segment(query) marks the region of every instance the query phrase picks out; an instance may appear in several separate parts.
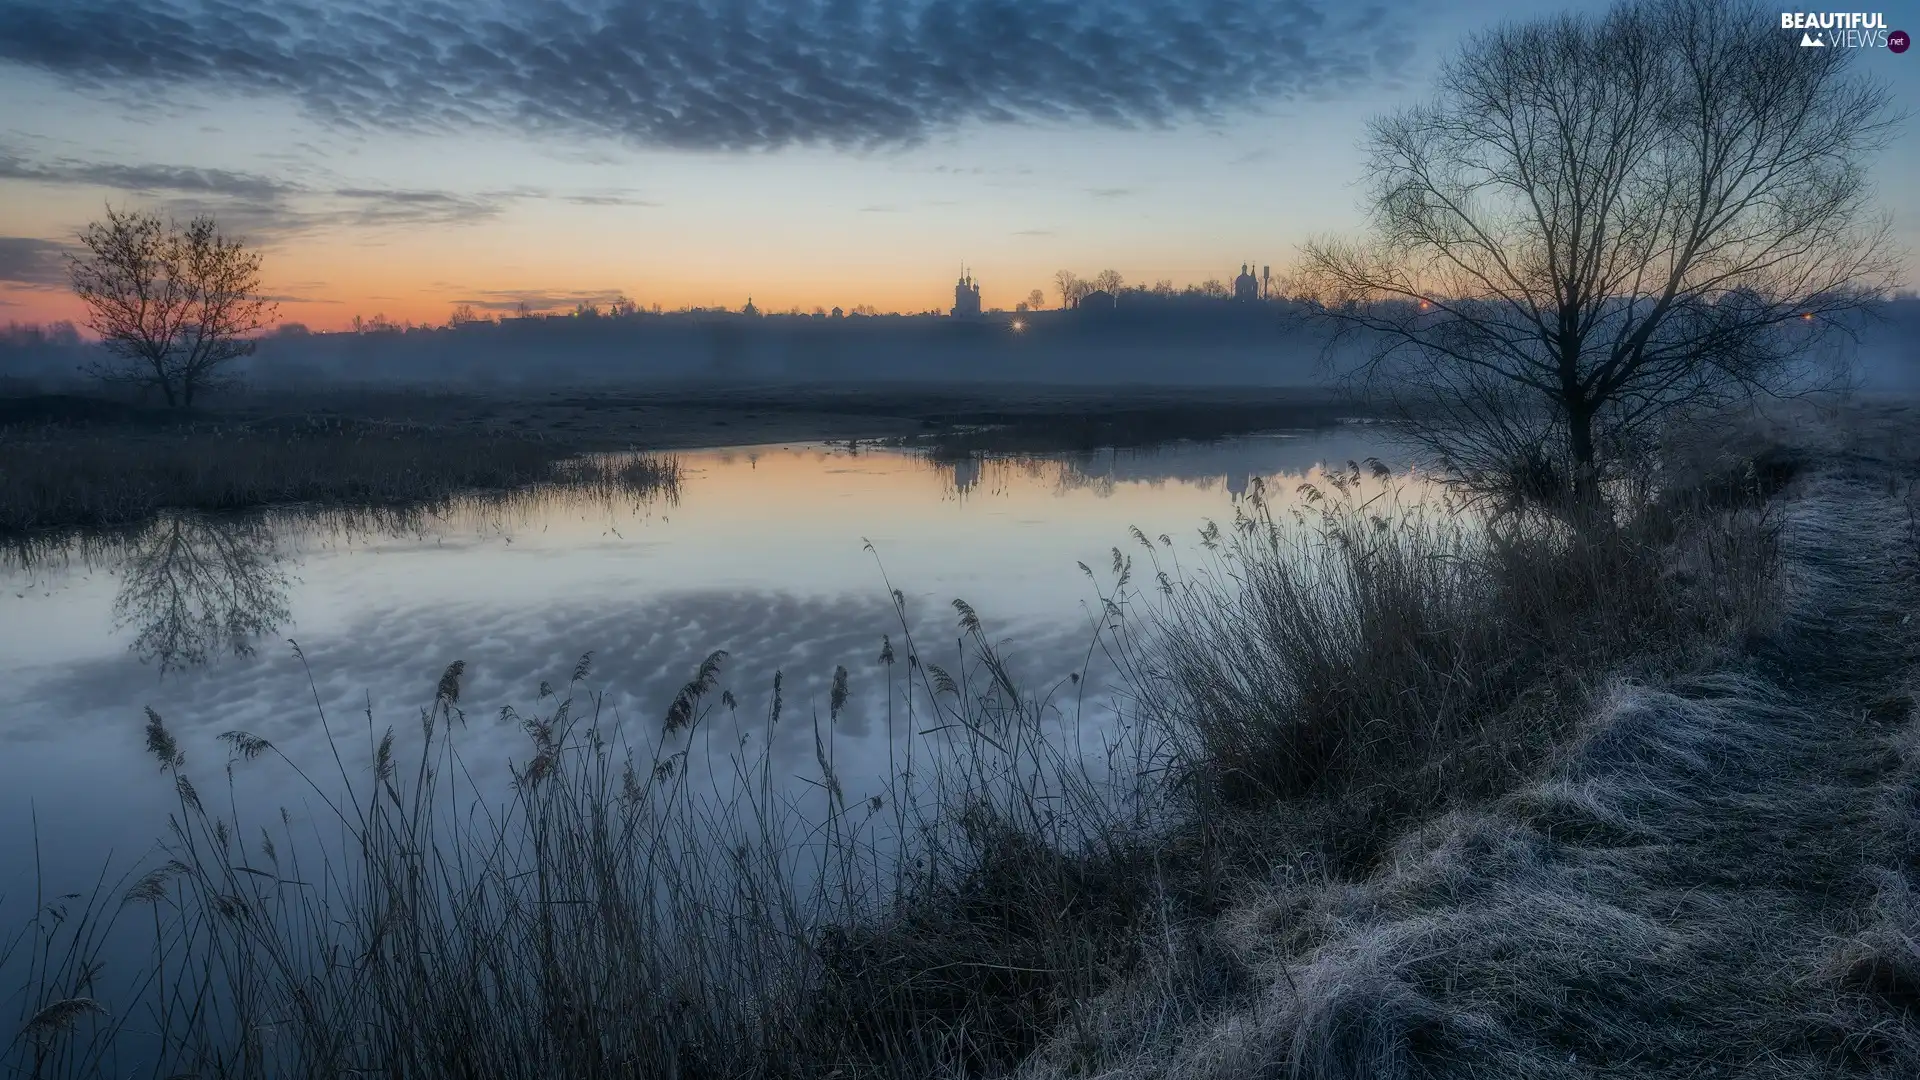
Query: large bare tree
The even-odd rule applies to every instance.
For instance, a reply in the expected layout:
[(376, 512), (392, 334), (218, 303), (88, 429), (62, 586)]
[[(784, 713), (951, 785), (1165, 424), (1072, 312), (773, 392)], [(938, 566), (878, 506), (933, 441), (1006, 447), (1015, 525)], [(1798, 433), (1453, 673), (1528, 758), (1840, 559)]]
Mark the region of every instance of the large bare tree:
[(1865, 167), (1894, 124), (1883, 89), (1850, 73), (1851, 50), (1802, 48), (1773, 12), (1739, 0), (1630, 0), (1601, 15), (1566, 15), (1502, 27), (1473, 37), (1443, 69), (1434, 101), (1373, 122), (1369, 132), (1370, 228), (1362, 240), (1313, 242), (1303, 251), (1300, 284), (1327, 318), (1366, 346), (1357, 372), (1368, 388), (1403, 404), (1417, 434), (1464, 478), (1486, 482), (1526, 475), (1534, 489), (1592, 506), (1618, 450), (1647, 444), (1665, 420), (1751, 396), (1807, 386), (1811, 350), (1891, 285), (1898, 267), (1885, 220), (1873, 215)]
[(278, 309), (261, 294), (261, 256), (239, 241), (222, 235), (211, 217), (199, 216), (182, 226), (145, 211), (108, 208), (104, 220), (89, 225), (79, 238), (84, 252), (69, 259), (72, 288), (87, 307), (86, 325), (99, 335), (114, 360), (95, 367), (95, 374), (106, 380), (160, 389), (169, 406), (191, 407), (197, 394), (224, 384), (230, 362), (253, 351), (252, 335), (265, 328)]

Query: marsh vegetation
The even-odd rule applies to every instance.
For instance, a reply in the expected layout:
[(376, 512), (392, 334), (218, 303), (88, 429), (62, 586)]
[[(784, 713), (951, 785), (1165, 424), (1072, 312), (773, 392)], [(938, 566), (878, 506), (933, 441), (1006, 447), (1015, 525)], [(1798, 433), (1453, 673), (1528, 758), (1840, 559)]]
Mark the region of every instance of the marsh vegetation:
[[(863, 662), (835, 669), (822, 702), (794, 699), (778, 677), (757, 696), (720, 688), (726, 655), (710, 656), (656, 715), (619, 715), (583, 657), (565, 685), (540, 687), (538, 711), (497, 711), (465, 698), (459, 662), (427, 682), (417, 717), (322, 716), (337, 758), (292, 759), (255, 733), (227, 734), (228, 761), (186, 761), (165, 716), (145, 717), (146, 743), (175, 799), (163, 852), (75, 898), (45, 897), (7, 956), (22, 1027), (9, 1055), (23, 1074), (454, 1075), (1187, 1075), (1293, 1064), (1311, 1074), (1406, 1075), (1435, 1066), (1430, 1040), (1478, 1038), (1518, 1063), (1565, 1043), (1585, 1069), (1619, 1061), (1654, 1028), (1607, 1028), (1673, 997), (1662, 981), (1538, 1010), (1523, 1003), (1581, 975), (1546, 961), (1558, 925), (1587, 944), (1567, 964), (1643, 947), (1645, 906), (1694, 888), (1692, 949), (1727, 949), (1742, 882), (1634, 881), (1640, 830), (1708, 829), (1704, 820), (1647, 816), (1676, 799), (1717, 799), (1707, 777), (1663, 779), (1649, 740), (1765, 737), (1754, 724), (1811, 724), (1814, 705), (1766, 674), (1825, 598), (1793, 595), (1796, 499), (1824, 500), (1882, 530), (1893, 496), (1823, 480), (1807, 496), (1772, 496), (1753, 462), (1821, 460), (1766, 433), (1671, 456), (1658, 496), (1621, 503), (1614, 528), (1583, 533), (1552, 512), (1485, 516), (1395, 498), (1396, 481), (1357, 463), (1303, 493), (1256, 493), (1189, 561), (1161, 538), (1137, 534), (1091, 574), (1103, 614), (1091, 643), (1125, 671), (1125, 725), (1084, 729), (1078, 680), (1026, 687), (985, 616), (956, 601), (954, 645), (921, 640), (903, 609)], [(1847, 947), (1867, 959), (1812, 984), (1737, 983), (1768, 1003), (1736, 1018), (1751, 1048), (1804, 1062), (1840, 1024), (1877, 1025), (1885, 1061), (1913, 1061), (1897, 1006), (1875, 983), (1884, 934)], [(847, 776), (835, 751), (842, 710), (862, 681), (880, 682), (899, 740), (881, 777)], [(322, 813), (256, 817), (225, 788), (256, 770), (277, 771)], [(481, 784), (482, 725), (515, 727), (523, 740), (506, 787)], [(769, 735), (797, 724), (814, 750), (801, 787), (779, 783)], [(1713, 1039), (1665, 1034), (1666, 1061), (1697, 1067), (1720, 1054)], [(1877, 655), (1888, 625), (1872, 605), (1834, 613)], [(1603, 851), (1620, 894), (1554, 876)], [(1796, 848), (1732, 851), (1755, 874), (1793, 872)], [(1783, 785), (1819, 741), (1804, 733), (1759, 777)], [(1822, 888), (1838, 887), (1865, 835), (1824, 853)], [(1768, 803), (1755, 829), (1795, 828), (1789, 805)], [(1482, 1001), (1462, 969), (1520, 993)], [(1415, 931), (1446, 937), (1440, 952), (1393, 944)], [(1765, 916), (1806, 939), (1789, 903)], [(1716, 953), (1698, 969), (1760, 960)]]
[(97, 429), (48, 425), (0, 430), (0, 536), (69, 527), (135, 526), (165, 511), (225, 512), (298, 504), (341, 507), (431, 507), (474, 492), (502, 492), (553, 484), (622, 488), (640, 495), (677, 485), (678, 468), (671, 456), (581, 455), (565, 442), (499, 434), (449, 432), (413, 424), (303, 416), (236, 423), (178, 423), (151, 430)]

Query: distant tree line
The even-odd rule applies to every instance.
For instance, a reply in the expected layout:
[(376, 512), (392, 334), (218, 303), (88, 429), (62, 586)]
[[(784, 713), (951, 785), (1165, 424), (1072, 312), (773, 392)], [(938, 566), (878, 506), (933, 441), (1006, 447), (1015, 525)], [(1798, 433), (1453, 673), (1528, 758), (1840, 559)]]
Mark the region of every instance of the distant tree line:
[(0, 332), (0, 348), (15, 349), (32, 349), (45, 347), (64, 348), (79, 347), (82, 342), (77, 326), (70, 320), (57, 320), (47, 324), (10, 321)]
[[(1089, 278), (1083, 278), (1073, 271), (1064, 269), (1056, 272), (1053, 279), (1054, 291), (1060, 298), (1061, 308), (1072, 308), (1096, 290), (1118, 298), (1129, 295), (1139, 297), (1228, 299), (1232, 294), (1230, 286), (1216, 277), (1203, 282), (1176, 289), (1171, 279), (1159, 279), (1151, 285), (1136, 285), (1128, 287), (1122, 273), (1111, 269), (1103, 270)], [(1035, 289), (1028, 297), (1029, 306), (1036, 309), (1042, 306), (1043, 294)]]

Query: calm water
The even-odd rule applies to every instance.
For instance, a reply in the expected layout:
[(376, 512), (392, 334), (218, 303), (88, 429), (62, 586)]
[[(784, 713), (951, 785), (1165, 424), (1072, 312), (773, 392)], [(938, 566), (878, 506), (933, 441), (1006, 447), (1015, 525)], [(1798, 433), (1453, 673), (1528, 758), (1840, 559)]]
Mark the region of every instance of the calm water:
[[(884, 707), (878, 703), (882, 634), (901, 640), (887, 585), (901, 589), (920, 651), (936, 661), (955, 648), (954, 597), (972, 603), (1028, 688), (1045, 690), (1086, 666), (1095, 590), (1076, 563), (1103, 569), (1132, 526), (1188, 542), (1207, 519), (1225, 520), (1256, 477), (1286, 493), (1323, 461), (1339, 464), (1383, 451), (1364, 427), (1074, 458), (939, 465), (905, 453), (801, 445), (688, 453), (678, 499), (616, 504), (573, 496), (459, 510), (394, 529), (309, 520), (164, 523), (130, 546), (90, 552), (78, 546), (0, 570), (0, 844), (0, 893), (29, 889), (36, 817), (42, 865), (58, 890), (88, 883), (110, 849), (123, 861), (148, 851), (173, 800), (142, 745), (145, 706), (167, 718), (204, 788), (227, 759), (217, 734), (239, 728), (270, 738), (298, 761), (331, 766), (318, 712), (364, 762), (370, 708), (376, 730), (414, 720), (448, 661), (467, 661), (461, 697), (471, 722), (465, 744), (475, 768), (506, 785), (505, 761), (527, 756), (520, 732), (497, 718), (501, 705), (530, 710), (543, 680), (564, 685), (581, 653), (594, 653), (589, 683), (626, 722), (653, 726), (702, 658), (717, 648), (731, 653), (723, 683), (757, 716), (775, 669), (785, 672), (788, 715), (825, 712), (828, 679), (844, 663), (856, 693), (836, 732), (842, 776), (885, 768)], [(264, 810), (303, 799), (282, 768), (255, 762), (236, 771), (236, 798)], [(798, 724), (775, 759), (812, 760), (812, 737)]]

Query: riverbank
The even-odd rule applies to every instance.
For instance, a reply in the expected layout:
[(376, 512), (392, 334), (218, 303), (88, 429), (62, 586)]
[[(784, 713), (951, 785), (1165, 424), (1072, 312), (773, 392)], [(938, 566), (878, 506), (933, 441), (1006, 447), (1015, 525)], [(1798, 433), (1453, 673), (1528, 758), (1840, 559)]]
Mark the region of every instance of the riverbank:
[[(1073, 690), (1021, 687), (997, 631), (963, 603), (949, 644), (915, 640), (903, 615), (874, 653), (846, 657), (818, 702), (778, 679), (763, 697), (715, 680), (728, 658), (716, 653), (659, 712), (613, 718), (589, 656), (500, 720), (526, 736), (508, 785), (473, 785), (473, 755), (501, 750), (466, 733), (500, 705), (463, 692), (465, 665), (446, 667), (426, 709), (383, 740), (369, 701), (368, 759), (339, 766), (358, 797), (320, 815), (345, 848), (315, 851), (300, 829), (232, 817), (192, 785), (219, 782), (219, 761), (182, 762), (165, 720), (148, 716), (147, 742), (180, 799), (174, 833), (151, 875), (99, 895), (98, 919), (153, 903), (165, 996), (241, 1032), (273, 1027), (272, 1072), (443, 1075), (1025, 1076), (1486, 1076), (1913, 1075), (1920, 1029), (1907, 1010), (1919, 931), (1903, 869), (1916, 851), (1913, 666), (1915, 416), (1858, 410), (1783, 426), (1721, 424), (1667, 463), (1667, 491), (1600, 535), (1576, 536), (1548, 517), (1476, 524), (1376, 497), (1364, 468), (1320, 474), (1311, 493), (1250, 493), (1237, 528), (1216, 530), (1200, 564), (1140, 534), (1096, 577), (1106, 612), (1097, 645), (1124, 668), (1130, 725), (1091, 773), (1063, 711)], [(877, 787), (845, 775), (832, 750), (850, 690), (878, 681), (907, 744)], [(75, 1004), (58, 972), (27, 994), (35, 1047), (104, 1047), (137, 1011), (125, 998)], [(220, 1025), (187, 1025), (163, 1050), (167, 1070), (216, 1072), (256, 1051)], [(229, 734), (232, 769), (318, 776), (252, 733)], [(797, 722), (808, 754), (775, 764), (765, 748)], [(53, 956), (90, 923), (37, 926)], [(769, 778), (797, 769), (810, 797), (788, 800)]]
[[(1343, 869), (1296, 843), (1216, 915), (1188, 924), (1233, 988), (1203, 1000), (1178, 980), (1192, 963), (1169, 950), (1077, 1010), (1022, 1070), (1023, 1077), (1487, 1077), (1910, 1076), (1920, 1073), (1920, 903), (1920, 750), (1915, 674), (1920, 642), (1911, 614), (1920, 598), (1920, 534), (1915, 534), (1916, 416), (1909, 409), (1852, 410), (1826, 422), (1780, 426), (1746, 444), (1804, 464), (1774, 500), (1778, 562), (1771, 613), (1689, 659), (1667, 647), (1587, 671), (1587, 695), (1546, 702), (1535, 711), (1561, 732), (1510, 788), (1433, 806), (1365, 865)], [(1683, 576), (1727, 560), (1704, 551), (1668, 571)], [(1739, 432), (1722, 432), (1707, 445), (1737, 443)]]
[[(559, 480), (559, 464), (578, 455), (604, 451), (667, 452), (719, 446), (880, 441), (951, 457), (990, 452), (1066, 452), (1330, 425), (1359, 411), (1327, 394), (1289, 391), (1018, 389), (739, 388), (497, 395), (334, 391), (299, 396), (240, 393), (189, 414), (108, 399), (61, 395), (0, 399), (0, 534), (134, 524), (162, 510), (226, 511), (287, 503), (388, 506), (425, 504), (464, 493), (510, 490)], [(663, 474), (658, 464), (624, 477), (633, 482)]]

